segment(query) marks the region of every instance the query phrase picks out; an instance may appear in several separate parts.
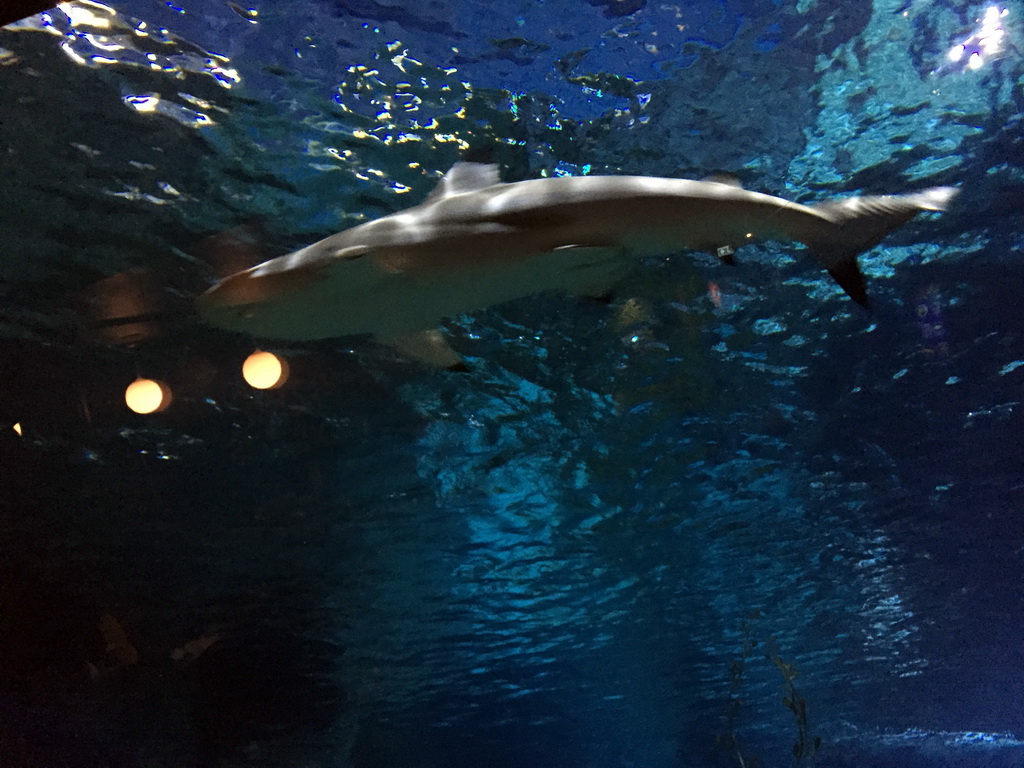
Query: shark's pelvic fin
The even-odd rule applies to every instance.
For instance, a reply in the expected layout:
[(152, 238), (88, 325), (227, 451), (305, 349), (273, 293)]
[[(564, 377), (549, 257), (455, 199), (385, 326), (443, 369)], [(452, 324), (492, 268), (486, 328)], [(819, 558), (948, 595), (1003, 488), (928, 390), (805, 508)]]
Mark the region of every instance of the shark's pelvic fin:
[(438, 329), (427, 330), (392, 336), (381, 340), (404, 355), (435, 367), (457, 370), (465, 370), (466, 366), (463, 359), (448, 343)]
[(429, 203), (435, 202), (447, 196), (472, 192), (492, 186), (500, 184), (499, 168), (497, 164), (482, 163), (462, 161), (454, 165), (445, 175), (424, 202)]
[(572, 245), (556, 248), (556, 253), (571, 252), (576, 262), (565, 272), (571, 279), (570, 291), (577, 295), (602, 301), (609, 298), (612, 290), (632, 268), (632, 262), (627, 258), (626, 253), (622, 248), (612, 248), (605, 246)]
[(935, 187), (921, 192), (904, 195), (858, 197), (811, 206), (830, 220), (835, 226), (797, 239), (805, 243), (846, 293), (865, 308), (869, 304), (865, 281), (857, 262), (858, 255), (876, 245), (890, 232), (907, 222), (922, 211), (944, 211), (959, 191), (951, 187)]

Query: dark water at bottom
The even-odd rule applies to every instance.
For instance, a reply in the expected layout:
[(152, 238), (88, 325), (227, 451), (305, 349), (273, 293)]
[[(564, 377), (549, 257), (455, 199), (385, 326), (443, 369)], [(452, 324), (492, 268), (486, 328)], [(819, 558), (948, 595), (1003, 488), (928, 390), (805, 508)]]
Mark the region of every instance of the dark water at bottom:
[[(8, 613), (5, 740), (28, 765), (233, 765), (478, 766), (787, 764), (797, 744), (809, 765), (1018, 765), (1024, 748), (1016, 742), (1024, 687), (1017, 677), (1020, 539), (1014, 512), (1021, 487), (1017, 455), (990, 447), (1015, 441), (1015, 407), (964, 414), (958, 397), (905, 412), (899, 435), (891, 429), (892, 407), (852, 395), (830, 416), (810, 409), (830, 388), (828, 377), (756, 391), (750, 382), (765, 372), (740, 362), (694, 413), (692, 367), (644, 353), (604, 393), (543, 365), (533, 381), (512, 372), (522, 361), (478, 359), (472, 376), (396, 368), (377, 384), (344, 358), (330, 373), (343, 396), (300, 409), (254, 397), (243, 409), (206, 418), (186, 440), (175, 431), (123, 430), (83, 448), (11, 440), (5, 451), (5, 609)], [(947, 371), (925, 365), (904, 376), (919, 386), (947, 380)], [(1003, 376), (960, 389), (997, 400)], [(622, 406), (654, 390), (679, 394), (681, 399)], [(575, 353), (600, 369), (601, 349), (582, 347)], [(738, 404), (734, 391), (765, 392)]]

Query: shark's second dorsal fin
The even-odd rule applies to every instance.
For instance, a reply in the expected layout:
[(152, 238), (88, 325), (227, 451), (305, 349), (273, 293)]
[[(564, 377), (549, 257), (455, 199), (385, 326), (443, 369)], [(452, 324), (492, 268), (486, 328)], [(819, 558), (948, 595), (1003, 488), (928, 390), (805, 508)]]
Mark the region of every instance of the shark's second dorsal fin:
[(426, 199), (427, 203), (436, 202), (444, 197), (474, 191), (495, 185), (500, 183), (499, 169), (496, 164), (463, 161), (455, 164), (446, 174)]

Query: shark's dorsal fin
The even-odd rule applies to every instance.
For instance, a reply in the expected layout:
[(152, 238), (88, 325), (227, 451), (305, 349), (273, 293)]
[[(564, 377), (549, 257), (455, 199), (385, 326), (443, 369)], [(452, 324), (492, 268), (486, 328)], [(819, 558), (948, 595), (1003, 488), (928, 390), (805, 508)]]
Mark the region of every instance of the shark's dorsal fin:
[(500, 183), (499, 168), (497, 164), (482, 163), (463, 161), (455, 164), (446, 174), (426, 199), (427, 203), (436, 202), (445, 197), (474, 191), (495, 185)]
[(742, 189), (742, 185), (738, 177), (732, 174), (724, 172), (717, 172), (701, 179), (701, 181), (723, 184)]

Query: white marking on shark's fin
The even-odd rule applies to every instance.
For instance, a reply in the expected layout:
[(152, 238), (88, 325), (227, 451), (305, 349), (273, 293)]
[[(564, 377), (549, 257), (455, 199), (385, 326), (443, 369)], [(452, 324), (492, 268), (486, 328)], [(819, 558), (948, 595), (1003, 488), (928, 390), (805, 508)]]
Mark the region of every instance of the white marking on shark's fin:
[(336, 250), (332, 255), (335, 260), (351, 260), (362, 257), (374, 249), (366, 245), (354, 245)]
[(433, 203), (447, 196), (477, 191), (484, 188), (500, 184), (499, 167), (495, 164), (480, 163), (464, 161), (454, 164), (426, 199), (425, 203)]
[(744, 188), (743, 187), (738, 177), (732, 174), (724, 172), (718, 172), (703, 178), (702, 181), (722, 184), (740, 189)]
[(418, 360), (434, 367), (445, 368), (455, 370), (465, 370), (466, 366), (463, 359), (448, 343), (439, 330), (432, 329), (393, 336), (380, 340), (398, 351), (405, 356)]

